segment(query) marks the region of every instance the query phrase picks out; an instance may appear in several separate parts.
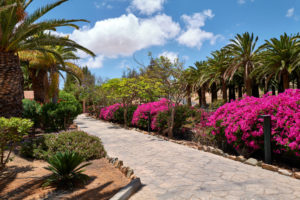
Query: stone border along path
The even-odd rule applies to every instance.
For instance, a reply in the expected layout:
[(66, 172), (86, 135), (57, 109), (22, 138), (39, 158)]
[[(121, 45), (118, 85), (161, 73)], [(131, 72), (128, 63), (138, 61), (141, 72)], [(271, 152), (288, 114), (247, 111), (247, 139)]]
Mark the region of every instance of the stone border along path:
[(136, 175), (141, 178), (141, 181), (144, 187), (129, 199), (134, 200), (145, 200), (152, 199), (173, 200), (198, 199), (209, 200), (228, 199), (232, 200), (237, 199), (246, 200), (250, 199), (285, 200), (300, 199), (300, 181), (271, 171), (248, 165), (219, 156), (160, 139), (154, 136), (146, 135), (133, 130), (127, 130), (113, 124), (93, 119), (84, 115), (80, 115), (75, 121), (80, 129), (90, 134), (100, 137), (110, 157), (117, 157), (125, 162), (124, 164), (134, 169)]

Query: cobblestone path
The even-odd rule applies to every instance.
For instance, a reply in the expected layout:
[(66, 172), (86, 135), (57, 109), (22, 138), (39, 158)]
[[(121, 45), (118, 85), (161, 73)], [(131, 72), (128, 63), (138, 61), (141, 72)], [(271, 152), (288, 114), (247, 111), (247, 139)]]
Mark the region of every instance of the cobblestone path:
[(132, 130), (126, 130), (110, 123), (104, 122), (81, 115), (75, 120), (81, 130), (85, 131), (93, 135), (99, 136), (102, 140), (105, 148), (111, 157), (117, 157), (124, 162), (124, 166), (129, 166), (134, 170), (136, 175), (141, 178), (144, 187), (130, 199), (135, 200), (145, 200), (149, 199), (174, 200), (194, 199), (213, 200), (224, 199), (233, 200), (237, 199), (246, 200), (257, 200), (261, 199), (272, 200), (272, 199), (285, 200), (300, 199), (300, 181), (292, 178), (277, 174), (277, 173), (244, 164), (209, 153), (193, 149), (185, 146), (170, 142)]

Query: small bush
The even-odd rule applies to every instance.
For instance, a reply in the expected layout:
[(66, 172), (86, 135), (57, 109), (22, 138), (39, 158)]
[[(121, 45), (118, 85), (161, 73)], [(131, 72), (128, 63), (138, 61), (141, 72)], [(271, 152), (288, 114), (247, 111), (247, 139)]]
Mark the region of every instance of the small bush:
[[(195, 114), (193, 110), (188, 106), (184, 105), (180, 105), (175, 108), (174, 126), (173, 131), (174, 129), (174, 137), (178, 137), (181, 132), (182, 127), (186, 124), (188, 123), (187, 119)], [(156, 126), (159, 131), (162, 132), (162, 131), (167, 129), (168, 127), (168, 122), (171, 115), (171, 110), (167, 110), (169, 111), (160, 112), (156, 120)]]
[[(119, 109), (114, 112), (114, 121), (121, 124), (124, 124), (124, 109), (123, 107), (119, 107)], [(132, 117), (133, 119), (133, 114), (137, 108), (137, 106), (131, 106), (128, 108), (127, 115), (127, 126), (130, 126), (131, 125)]]
[(85, 161), (84, 157), (79, 154), (75, 152), (65, 151), (67, 152), (58, 152), (53, 156), (48, 159), (49, 166), (45, 168), (53, 173), (50, 177), (47, 178), (45, 184), (44, 182), (43, 186), (55, 185), (59, 187), (68, 188), (72, 188), (78, 184), (84, 184), (89, 178), (88, 176), (82, 173), (83, 172), (84, 172), (83, 168), (91, 164), (92, 163), (86, 163), (82, 165), (81, 164)]
[(23, 110), (22, 117), (25, 118), (30, 119), (33, 123), (34, 121), (34, 127), (38, 127), (40, 126), (41, 118), (41, 105), (35, 101), (34, 100), (24, 99), (22, 100), (23, 106)]
[(80, 103), (78, 102), (74, 96), (63, 91), (61, 91), (59, 96), (59, 100), (57, 104), (50, 103), (46, 104), (42, 107), (41, 115), (42, 115), (43, 128), (48, 132), (61, 130), (65, 130), (82, 111)]
[(32, 141), (27, 141), (22, 144), (21, 151), (22, 155), (27, 156), (38, 159), (42, 159), (46, 160), (50, 157), (54, 156), (57, 152), (72, 151), (76, 152), (85, 158), (85, 160), (89, 160), (101, 158), (107, 156), (101, 141), (98, 137), (89, 135), (87, 133), (80, 131), (72, 131), (70, 132), (63, 132), (56, 134), (51, 134), (45, 135), (41, 138), (36, 139)]
[[(10, 161), (10, 157), (11, 153), (15, 148), (18, 142), (20, 142), (25, 134), (26, 134), (33, 125), (33, 124), (34, 123), (27, 119), (15, 118), (13, 117), (9, 119), (2, 117), (0, 117), (0, 167), (0, 171), (4, 168), (7, 162)], [(6, 150), (8, 150), (8, 154), (5, 153)]]
[(100, 117), (99, 115), (100, 119), (102, 119), (108, 121), (113, 121), (114, 119), (114, 114), (122, 105), (118, 103), (102, 108), (100, 112)]

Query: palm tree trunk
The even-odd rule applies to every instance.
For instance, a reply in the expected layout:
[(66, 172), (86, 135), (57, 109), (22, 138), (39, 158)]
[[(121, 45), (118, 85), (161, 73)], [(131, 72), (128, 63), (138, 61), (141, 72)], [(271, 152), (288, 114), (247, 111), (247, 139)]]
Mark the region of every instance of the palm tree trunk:
[(188, 106), (192, 106), (191, 95), (191, 86), (189, 83), (187, 86), (187, 102)]
[(34, 100), (43, 103), (45, 103), (47, 98), (47, 87), (48, 83), (47, 76), (47, 71), (41, 69), (39, 70), (31, 68), (29, 69), (30, 73), (29, 74), (32, 81), (32, 88), (34, 92)]
[(215, 83), (213, 83), (211, 87), (211, 102), (213, 102), (217, 101), (217, 87)]
[(284, 92), (284, 88), (283, 79), (281, 75), (280, 81), (278, 83), (278, 94)]
[(202, 106), (206, 107), (207, 106), (206, 97), (206, 93), (205, 86), (201, 87), (201, 92), (202, 102)]
[(0, 116), (7, 117), (7, 118), (12, 117), (21, 117), (23, 108), (22, 105), (22, 100), (24, 95), (23, 88), (23, 75), (22, 71), (20, 67), (19, 57), (13, 52), (0, 52)]
[(255, 80), (252, 80), (252, 96), (257, 97), (259, 97), (259, 87)]
[(235, 96), (235, 89), (234, 85), (229, 85), (229, 102), (231, 100), (235, 100), (236, 99)]
[(202, 99), (202, 92), (200, 87), (197, 91), (199, 104), (200, 108), (203, 104)]
[(241, 98), (242, 98), (243, 95), (242, 86), (241, 84), (238, 84), (238, 97)]
[(282, 73), (283, 86), (284, 90), (289, 89), (289, 74), (287, 70), (285, 68)]
[(297, 89), (300, 89), (300, 76), (297, 76)]
[(245, 87), (247, 96), (252, 96), (252, 90), (251, 86), (252, 84), (252, 80), (249, 78), (245, 78)]
[(59, 85), (59, 75), (58, 71), (56, 67), (52, 67), (51, 70), (50, 74), (51, 80), (51, 86), (50, 90), (51, 90), (52, 103), (56, 104), (58, 101)]
[(276, 95), (276, 88), (273, 86), (271, 86), (272, 90), (272, 95)]
[(226, 102), (227, 102), (227, 86), (224, 80), (222, 80), (222, 93), (223, 101)]

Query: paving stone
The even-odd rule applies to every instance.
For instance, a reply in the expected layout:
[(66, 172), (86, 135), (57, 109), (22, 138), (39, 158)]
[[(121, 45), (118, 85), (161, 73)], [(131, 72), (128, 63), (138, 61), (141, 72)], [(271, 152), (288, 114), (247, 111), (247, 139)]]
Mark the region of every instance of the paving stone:
[[(288, 199), (300, 199), (300, 181), (296, 179), (266, 170), (259, 167), (250, 166), (240, 162), (233, 162), (237, 157), (228, 155), (226, 158), (202, 151), (196, 151), (190, 147), (159, 139), (156, 136), (146, 135), (134, 130), (126, 130), (113, 124), (96, 120), (90, 120), (82, 114), (76, 120), (80, 129), (90, 134), (100, 137), (109, 156), (114, 158), (118, 158), (126, 163), (127, 166), (134, 170), (134, 175), (140, 178), (144, 187), (136, 194), (131, 197), (130, 200), (151, 200), (155, 199), (162, 200), (169, 199), (173, 200), (178, 199), (200, 199), (207, 200), (228, 199), (232, 200), (237, 199), (271, 199), (275, 200)], [(207, 150), (207, 146), (203, 146), (203, 150)], [(300, 178), (300, 171), (296, 176)], [(112, 159), (115, 163), (117, 159)], [(121, 170), (125, 170), (122, 166)], [(229, 193), (224, 196), (227, 191)]]
[(253, 165), (251, 166), (255, 166), (259, 163), (258, 162), (257, 160), (253, 158), (250, 158), (246, 160), (245, 163), (246, 164)]

